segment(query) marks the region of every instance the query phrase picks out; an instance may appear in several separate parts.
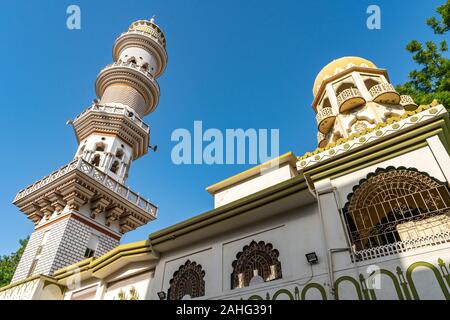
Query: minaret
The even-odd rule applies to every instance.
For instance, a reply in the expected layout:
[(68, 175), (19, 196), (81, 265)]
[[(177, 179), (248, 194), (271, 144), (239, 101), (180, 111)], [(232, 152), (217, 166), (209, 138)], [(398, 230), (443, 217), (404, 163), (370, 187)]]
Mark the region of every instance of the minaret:
[(73, 121), (69, 121), (72, 125), (79, 145), (73, 160), (68, 164), (22, 190), (16, 196), (13, 203), (34, 222), (35, 227), (13, 278), (13, 282), (24, 279), (35, 274), (51, 275), (55, 270), (87, 258), (99, 256), (109, 251), (118, 245), (123, 234), (147, 223), (156, 218), (157, 207), (148, 200), (124, 185), (127, 178), (132, 161), (146, 154), (149, 148), (150, 128), (143, 120), (144, 116), (154, 111), (159, 101), (160, 89), (156, 79), (164, 72), (167, 62), (166, 41), (163, 32), (152, 20), (140, 20), (135, 22), (117, 38), (113, 47), (113, 63), (107, 66), (99, 73), (95, 85), (97, 99)]
[(390, 117), (400, 116), (407, 110), (418, 108), (410, 96), (399, 95), (390, 81), (386, 70), (378, 68), (371, 61), (358, 57), (344, 57), (333, 61), (327, 65), (320, 71), (315, 80), (313, 90), (314, 99), (312, 105), (315, 112), (318, 126), (318, 147), (323, 147), (342, 138), (346, 138), (352, 134), (361, 132), (368, 128), (374, 127), (378, 122), (384, 122)]

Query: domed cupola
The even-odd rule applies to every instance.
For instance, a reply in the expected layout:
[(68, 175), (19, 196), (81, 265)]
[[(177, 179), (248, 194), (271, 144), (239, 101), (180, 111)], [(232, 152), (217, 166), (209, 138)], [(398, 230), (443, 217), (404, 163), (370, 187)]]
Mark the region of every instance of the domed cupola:
[(374, 126), (379, 122), (383, 122), (392, 116), (401, 116), (405, 110), (410, 110), (418, 107), (410, 97), (399, 95), (390, 81), (386, 70), (378, 68), (374, 63), (366, 59), (358, 57), (344, 57), (328, 63), (318, 74), (315, 80), (313, 88), (314, 99), (312, 104), (315, 112), (318, 126), (318, 144), (320, 148), (340, 139)]

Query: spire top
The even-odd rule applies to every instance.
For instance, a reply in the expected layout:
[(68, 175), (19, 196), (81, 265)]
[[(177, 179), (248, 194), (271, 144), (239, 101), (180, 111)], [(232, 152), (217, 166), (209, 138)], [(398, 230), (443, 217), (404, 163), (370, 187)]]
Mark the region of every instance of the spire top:
[(156, 16), (157, 15), (153, 15), (150, 20), (151, 23), (154, 23)]

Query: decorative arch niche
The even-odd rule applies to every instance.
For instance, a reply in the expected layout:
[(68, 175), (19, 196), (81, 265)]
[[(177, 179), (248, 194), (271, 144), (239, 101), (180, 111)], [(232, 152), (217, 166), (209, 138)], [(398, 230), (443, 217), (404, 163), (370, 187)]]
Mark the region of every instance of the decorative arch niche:
[[(397, 167), (391, 167), (384, 169), (380, 168), (370, 174), (357, 185), (353, 187), (353, 193), (348, 195), (348, 200), (343, 211), (348, 231), (355, 251), (376, 248), (383, 246), (392, 245), (399, 242), (415, 242), (419, 241), (432, 244), (434, 237), (450, 232), (450, 218), (446, 216), (450, 211), (450, 194), (446, 184), (414, 168)], [(394, 246), (386, 254), (395, 253)]]
[(232, 262), (233, 271), (231, 275), (231, 289), (246, 287), (253, 283), (257, 282), (256, 279), (262, 279), (263, 282), (266, 282), (282, 278), (281, 262), (278, 260), (279, 254), (278, 250), (274, 249), (272, 244), (261, 241), (257, 242), (253, 241), (248, 245), (244, 246), (243, 250), (236, 255), (236, 260)]
[(200, 264), (187, 260), (184, 265), (180, 266), (180, 268), (173, 274), (173, 278), (169, 281), (170, 287), (168, 293), (168, 300), (180, 300), (189, 296), (192, 298), (200, 297), (205, 295), (205, 279), (204, 281), (205, 272)]

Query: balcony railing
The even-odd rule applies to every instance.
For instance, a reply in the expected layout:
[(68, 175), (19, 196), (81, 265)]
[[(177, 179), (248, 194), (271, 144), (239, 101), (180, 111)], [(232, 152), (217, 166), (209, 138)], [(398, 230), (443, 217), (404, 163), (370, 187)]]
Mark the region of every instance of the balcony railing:
[(100, 112), (107, 113), (115, 115), (126, 115), (131, 120), (138, 125), (148, 133), (149, 133), (149, 126), (144, 122), (140, 118), (135, 111), (129, 108), (120, 106), (112, 106), (97, 104), (93, 104), (86, 109), (77, 116), (74, 121), (75, 122), (87, 115), (90, 112)]
[(106, 66), (100, 71), (99, 75), (101, 74), (105, 71), (109, 69), (111, 69), (121, 67), (127, 68), (138, 71), (140, 74), (144, 75), (147, 79), (151, 81), (151, 83), (155, 86), (159, 93), (160, 89), (158, 82), (154, 79), (154, 77), (147, 69), (140, 66), (134, 63), (130, 62), (127, 62), (119, 61), (114, 63), (113, 63)]
[(126, 35), (134, 34), (138, 34), (148, 36), (150, 35), (156, 42), (164, 48), (166, 47), (165, 41), (163, 39), (157, 32), (154, 32), (150, 33), (145, 31), (137, 30), (130, 30), (126, 32), (124, 32), (118, 37), (120, 38)]
[(362, 261), (379, 258), (395, 254), (406, 252), (411, 250), (443, 244), (450, 242), (450, 232), (446, 231), (438, 234), (435, 234), (397, 242), (380, 246), (357, 251), (353, 253), (355, 261)]
[(343, 90), (337, 97), (337, 101), (339, 105), (339, 111), (344, 112), (354, 108), (360, 106), (366, 102), (360, 92), (357, 88), (350, 88)]
[(318, 110), (316, 117), (317, 122), (319, 131), (325, 134), (328, 133), (334, 123), (335, 118), (336, 114), (331, 107), (326, 107)]
[(412, 110), (416, 109), (418, 106), (414, 101), (409, 95), (401, 95), (400, 98), (400, 103), (405, 109), (409, 111)]
[(395, 88), (392, 84), (388, 83), (380, 83), (370, 88), (369, 92), (371, 95), (373, 99), (373, 101), (381, 103), (390, 104), (399, 104), (400, 102), (400, 95), (396, 92)]
[(156, 216), (157, 207), (148, 200), (146, 200), (139, 195), (123, 185), (105, 173), (99, 170), (81, 158), (77, 158), (65, 166), (27, 187), (18, 192), (14, 201), (15, 202), (49, 184), (59, 178), (75, 170), (77, 170), (83, 173), (119, 195), (123, 198), (142, 209), (151, 215)]

